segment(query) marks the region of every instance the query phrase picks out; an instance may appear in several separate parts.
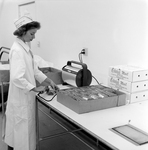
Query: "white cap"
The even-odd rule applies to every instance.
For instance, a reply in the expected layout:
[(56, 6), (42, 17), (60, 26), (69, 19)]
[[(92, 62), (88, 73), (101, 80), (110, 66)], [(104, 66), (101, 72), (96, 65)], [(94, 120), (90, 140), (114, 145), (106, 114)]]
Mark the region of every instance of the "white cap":
[(31, 17), (25, 15), (21, 17), (16, 21), (14, 23), (17, 29), (24, 25), (33, 21)]

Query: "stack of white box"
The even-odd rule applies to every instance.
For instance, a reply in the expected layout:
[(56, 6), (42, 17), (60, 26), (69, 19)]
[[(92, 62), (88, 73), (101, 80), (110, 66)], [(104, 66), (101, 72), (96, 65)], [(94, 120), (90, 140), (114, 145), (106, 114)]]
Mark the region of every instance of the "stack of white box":
[(109, 69), (109, 76), (108, 83), (109, 87), (120, 90), (121, 91), (127, 94), (127, 99), (128, 103), (139, 102), (139, 101), (148, 100), (148, 69), (145, 69), (138, 67), (126, 65), (120, 65), (116, 66), (110, 66)]

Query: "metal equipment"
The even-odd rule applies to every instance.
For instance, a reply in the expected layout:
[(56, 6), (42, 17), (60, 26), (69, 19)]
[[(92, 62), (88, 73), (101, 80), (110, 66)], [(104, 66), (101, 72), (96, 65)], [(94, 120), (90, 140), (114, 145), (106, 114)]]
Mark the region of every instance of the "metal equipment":
[(91, 72), (87, 69), (87, 65), (86, 64), (74, 61), (69, 61), (68, 60), (67, 65), (65, 65), (62, 69), (62, 78), (64, 82), (71, 85), (71, 84), (78, 87), (87, 86), (89, 86), (91, 84), (92, 80), (92, 76)]

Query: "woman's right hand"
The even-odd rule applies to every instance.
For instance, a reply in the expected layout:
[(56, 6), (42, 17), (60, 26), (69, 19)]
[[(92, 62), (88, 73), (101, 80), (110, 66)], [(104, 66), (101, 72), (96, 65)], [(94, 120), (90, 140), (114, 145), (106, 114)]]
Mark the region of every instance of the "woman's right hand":
[(39, 92), (43, 92), (47, 89), (46, 88), (45, 86), (38, 86), (40, 87), (35, 87), (30, 91)]

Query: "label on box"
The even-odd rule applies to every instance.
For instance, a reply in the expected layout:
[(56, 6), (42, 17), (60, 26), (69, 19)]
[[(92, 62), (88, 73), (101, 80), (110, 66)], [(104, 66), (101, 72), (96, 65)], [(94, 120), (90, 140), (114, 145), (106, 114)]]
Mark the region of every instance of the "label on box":
[(108, 78), (108, 83), (109, 87), (114, 87), (112, 88), (120, 89), (121, 88), (119, 84), (119, 78), (111, 77)]
[(146, 69), (134, 66), (124, 65), (121, 65), (117, 66), (110, 66), (109, 69), (109, 75), (114, 77), (126, 80), (132, 82), (140, 81), (144, 80), (148, 80), (148, 69)]

